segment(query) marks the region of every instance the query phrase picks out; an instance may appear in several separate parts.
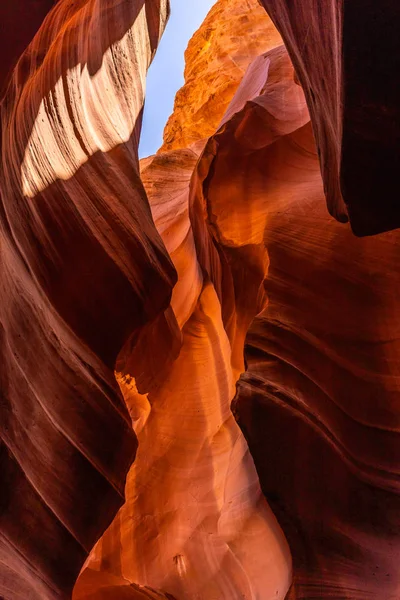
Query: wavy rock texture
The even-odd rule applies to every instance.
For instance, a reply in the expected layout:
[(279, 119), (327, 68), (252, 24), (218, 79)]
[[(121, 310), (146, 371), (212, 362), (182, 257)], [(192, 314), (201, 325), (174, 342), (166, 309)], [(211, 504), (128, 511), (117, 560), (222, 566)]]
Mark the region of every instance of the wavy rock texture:
[[(137, 155), (145, 73), (168, 15), (167, 1), (83, 0), (73, 3), (59, 1), (16, 67), (2, 107), (1, 228), (1, 431), (0, 463), (3, 489), (0, 514), (0, 595), (7, 600), (69, 598), (78, 572), (94, 543), (73, 591), (73, 600), (166, 599), (186, 600), (367, 599), (397, 600), (400, 584), (396, 570), (399, 552), (399, 395), (397, 306), (399, 237), (396, 232), (361, 240), (326, 214), (322, 177), (308, 107), (317, 98), (311, 115), (321, 157), (328, 202), (338, 218), (345, 214), (339, 183), (339, 158), (346, 135), (338, 108), (342, 99), (340, 13), (325, 27), (327, 2), (310, 15), (310, 3), (264, 1), (283, 32), (300, 77), (262, 8), (252, 2), (218, 1), (188, 50), (187, 80), (166, 131), (166, 144), (159, 154), (138, 164)], [(370, 220), (368, 200), (364, 221), (350, 210), (353, 229), (362, 234)], [(303, 30), (309, 18), (302, 44), (295, 33)], [(315, 54), (324, 61), (324, 80)], [(345, 111), (356, 130), (360, 122)]]
[[(233, 410), (248, 440), (265, 495), (287, 536), (294, 561), (294, 578), (290, 598), (344, 598), (351, 600), (366, 598), (397, 598), (400, 584), (396, 566), (399, 554), (398, 524), (400, 520), (398, 399), (399, 401), (397, 309), (399, 232), (364, 240), (355, 239), (350, 230), (329, 218), (323, 207), (323, 187), (305, 100), (283, 48), (277, 48), (253, 62), (227, 114), (234, 115), (208, 143), (197, 168), (197, 187), (194, 192), (193, 219), (196, 241), (205, 236), (201, 214), (206, 214), (214, 242), (202, 255), (201, 264), (215, 282), (221, 280), (222, 259), (217, 265), (215, 246), (229, 264), (235, 292), (236, 313), (253, 305), (249, 292), (262, 278), (260, 247), (264, 241), (269, 263), (264, 285), (269, 304), (251, 325), (245, 348), (247, 370), (240, 380)], [(243, 103), (251, 86), (257, 96)], [(262, 81), (268, 71), (267, 85)]]
[(360, 242), (349, 231), (326, 218), (319, 196), (302, 202), (288, 202), (283, 210), (272, 200), (265, 237), (270, 259), (269, 272), (265, 284), (269, 299), (268, 308), (254, 320), (246, 340), (247, 373), (240, 378), (234, 410), (247, 439), (258, 470), (264, 493), (286, 534), (294, 560), (294, 581), (293, 598), (397, 599), (399, 587), (398, 560), (400, 549), (398, 526), (400, 519), (399, 444), (398, 297), (399, 278), (396, 267), (400, 251), (398, 231)]
[(2, 2), (0, 5), (0, 54), (1, 58), (0, 67), (0, 100), (2, 97), (12, 72), (13, 68), (21, 55), (33, 38), (50, 9), (54, 6), (56, 0), (32, 0), (28, 2), (25, 0), (13, 0), (13, 2)]
[(171, 595), (160, 593), (147, 587), (139, 586), (117, 577), (104, 573), (100, 574), (90, 569), (86, 569), (79, 579), (78, 583), (74, 590), (74, 599), (79, 600), (175, 600)]
[(398, 200), (400, 193), (398, 174), (400, 166), (400, 119), (398, 107), (400, 102), (400, 88), (396, 75), (400, 69), (400, 7), (398, 3), (388, 0), (379, 3), (356, 1), (343, 3), (335, 0), (260, 0), (266, 9), (282, 35), (306, 95), (318, 148), (329, 212), (341, 221), (346, 221), (348, 214), (354, 234), (362, 236), (374, 234), (400, 227), (400, 210)]
[(135, 454), (136, 442), (131, 422), (113, 375), (115, 360), (127, 337), (168, 306), (176, 273), (155, 227), (138, 171), (137, 147), (145, 74), (167, 16), (166, 2), (59, 1), (18, 63), (1, 107), (2, 145), (1, 180), (1, 282), (0, 295), (1, 369), (0, 470), (2, 475), (0, 522), (0, 596), (9, 600), (67, 598), (88, 552), (123, 503), (125, 478)]
[(215, 133), (226, 110), (250, 62), (261, 53), (282, 43), (280, 36), (268, 16), (256, 0), (219, 0), (212, 8), (200, 28), (191, 39), (185, 54), (186, 63), (184, 76), (185, 84), (178, 92), (175, 99), (174, 111), (167, 124), (164, 133), (164, 142), (161, 151), (187, 147), (196, 142), (206, 139)]
[[(398, 597), (399, 581), (397, 566), (400, 547), (397, 529), (400, 520), (399, 453), (400, 444), (398, 410), (399, 392), (398, 363), (399, 341), (397, 321), (399, 276), (396, 267), (400, 250), (398, 231), (362, 241), (354, 237), (349, 229), (329, 218), (323, 207), (323, 188), (308, 114), (301, 88), (294, 82), (293, 71), (283, 48), (276, 48), (254, 62), (238, 91), (231, 112), (242, 105), (244, 92), (259, 81), (259, 96), (248, 101), (209, 142), (197, 169), (202, 183), (201, 195), (214, 239), (229, 261), (235, 286), (236, 306), (242, 307), (241, 296), (255, 285), (255, 271), (250, 269), (262, 241), (268, 251), (269, 265), (265, 286), (269, 304), (251, 325), (246, 341), (247, 372), (240, 379), (233, 409), (247, 439), (259, 473), (263, 491), (286, 533), (294, 560), (294, 582), (290, 598), (392, 598)], [(206, 254), (204, 264), (215, 279), (220, 275)], [(266, 86), (262, 86), (263, 73), (269, 72)], [(240, 276), (232, 270), (233, 261)]]
[[(198, 157), (194, 147), (163, 152), (142, 162), (142, 179), (148, 195), (154, 221), (178, 273), (178, 281), (173, 293), (169, 310), (165, 314), (167, 324), (156, 321), (126, 345), (117, 362), (117, 377), (130, 412), (139, 442), (139, 450), (127, 480), (126, 503), (92, 552), (81, 578), (90, 570), (93, 575), (91, 591), (99, 594), (102, 577), (106, 573), (143, 586), (151, 586), (182, 599), (266, 599), (285, 598), (291, 579), (291, 559), (285, 538), (261, 493), (254, 465), (243, 437), (230, 410), (230, 404), (235, 392), (235, 381), (244, 367), (241, 347), (250, 315), (242, 316), (235, 306), (234, 291), (229, 266), (214, 248), (212, 254), (218, 274), (213, 283), (201, 257), (214, 243), (205, 226), (205, 216), (201, 209), (199, 215), (201, 233), (193, 230), (196, 208), (189, 197), (191, 179)], [(252, 318), (257, 312), (257, 300), (253, 296), (246, 307)], [(256, 296), (265, 272), (264, 259), (258, 282), (252, 295)], [(222, 102), (226, 102), (226, 92), (215, 83)], [(234, 17), (230, 36), (236, 35), (237, 21)], [(80, 586), (80, 579), (74, 592), (74, 600)], [(99, 574), (98, 586), (94, 572)], [(254, 84), (248, 88), (254, 93)]]
[[(243, 357), (244, 336), (254, 316), (265, 307), (266, 297), (262, 285), (269, 261), (263, 242), (263, 237), (268, 211), (266, 190), (285, 198), (285, 194), (301, 196), (311, 188), (307, 178), (296, 172), (286, 173), (285, 158), (286, 146), (295, 150), (304, 136), (302, 128), (310, 122), (303, 91), (294, 81), (293, 70), (284, 48), (280, 46), (257, 58), (249, 68), (228, 110), (222, 127), (207, 143), (193, 180), (192, 199), (192, 220), (201, 263), (219, 290), (223, 311), (233, 342), (235, 371), (238, 375), (244, 370)], [(318, 172), (312, 172), (311, 180), (318, 180)], [(296, 185), (291, 184), (290, 176), (295, 178)], [(247, 181), (249, 175), (252, 182), (251, 187)], [(229, 197), (229, 210), (225, 207)], [(208, 229), (213, 234), (209, 238)], [(251, 193), (254, 188), (258, 194)]]
[[(87, 565), (93, 571), (106, 572), (143, 585), (149, 585), (184, 599), (284, 598), (290, 583), (290, 554), (284, 537), (261, 493), (256, 472), (246, 444), (230, 410), (235, 381), (231, 364), (231, 345), (223, 324), (220, 303), (214, 287), (203, 275), (198, 263), (189, 216), (189, 182), (197, 157), (191, 150), (179, 150), (159, 155), (145, 162), (142, 174), (156, 226), (162, 237), (178, 272), (178, 283), (170, 302), (177, 327), (167, 332), (171, 340), (165, 353), (159, 329), (155, 336), (151, 331), (145, 342), (157, 367), (142, 385), (150, 393), (141, 396), (132, 375), (138, 364), (136, 350), (124, 349), (118, 363), (120, 385), (130, 410), (139, 442), (138, 454), (128, 477), (126, 490), (127, 500), (114, 522), (95, 548)], [(172, 336), (179, 336), (178, 357), (172, 362), (169, 355), (175, 343)], [(149, 370), (149, 361), (145, 360), (144, 369)]]

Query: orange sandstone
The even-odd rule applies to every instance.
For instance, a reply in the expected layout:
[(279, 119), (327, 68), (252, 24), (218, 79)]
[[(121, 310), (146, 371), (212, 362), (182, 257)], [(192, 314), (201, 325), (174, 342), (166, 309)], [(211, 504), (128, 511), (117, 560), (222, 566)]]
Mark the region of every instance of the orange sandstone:
[(174, 111), (167, 123), (164, 133), (164, 142), (161, 151), (187, 147), (214, 134), (250, 62), (260, 54), (282, 43), (280, 36), (270, 19), (257, 0), (219, 0), (211, 9), (202, 25), (189, 42), (185, 55), (185, 84), (178, 92), (175, 99)]
[[(322, 33), (336, 36), (341, 29), (317, 28), (332, 4), (324, 0), (313, 11), (312, 0), (290, 3), (283, 0), (219, 0), (188, 47), (185, 87), (179, 92), (162, 151), (138, 164), (137, 147), (146, 72), (168, 15), (167, 0), (59, 1), (18, 63), (2, 105), (0, 346), (1, 352), (1, 433), (0, 595), (7, 600), (69, 600), (78, 572), (84, 564), (73, 591), (73, 600), (248, 600), (397, 598), (400, 508), (398, 267), (400, 242), (398, 232), (361, 240), (327, 214), (319, 162), (306, 103), (313, 95), (306, 85), (309, 73), (319, 102), (326, 82), (308, 56)], [(338, 191), (338, 129), (330, 129), (340, 88), (335, 87), (331, 102), (310, 110), (318, 144), (323, 127), (322, 164), (326, 187)], [(297, 61), (297, 75), (261, 3), (271, 11)], [(341, 62), (336, 45), (324, 47), (335, 59), (325, 66), (328, 79)], [(297, 48), (296, 36), (305, 24), (308, 33)]]

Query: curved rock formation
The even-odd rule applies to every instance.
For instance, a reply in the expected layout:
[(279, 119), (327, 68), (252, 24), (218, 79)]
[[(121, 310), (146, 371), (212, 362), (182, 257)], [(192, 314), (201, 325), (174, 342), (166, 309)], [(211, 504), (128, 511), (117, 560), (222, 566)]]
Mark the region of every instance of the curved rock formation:
[(28, 2), (25, 0), (14, 0), (11, 2), (2, 2), (0, 5), (0, 54), (1, 58), (0, 67), (0, 100), (4, 92), (13, 69), (20, 56), (34, 37), (45, 17), (57, 0), (35, 0)]
[(77, 585), (74, 590), (74, 600), (170, 600), (175, 600), (170, 594), (163, 594), (144, 586), (139, 586), (122, 579), (103, 572), (100, 574), (87, 568), (80, 577)]
[[(280, 528), (261, 494), (256, 472), (246, 444), (230, 410), (235, 381), (231, 363), (232, 348), (223, 324), (220, 303), (214, 287), (199, 267), (189, 216), (189, 180), (198, 158), (192, 151), (182, 150), (158, 155), (145, 163), (142, 173), (156, 226), (162, 237), (178, 272), (178, 283), (173, 294), (171, 304), (177, 327), (168, 330), (171, 340), (166, 352), (160, 342), (161, 334), (147, 336), (146, 345), (151, 347), (147, 355), (157, 366), (148, 378), (139, 377), (146, 396), (139, 393), (133, 376), (138, 370), (137, 346), (131, 351), (127, 346), (118, 359), (118, 378), (133, 420), (139, 443), (138, 454), (127, 479), (126, 502), (111, 526), (95, 548), (87, 565), (90, 569), (112, 574), (133, 582), (163, 590), (177, 598), (194, 599), (284, 598), (290, 584), (290, 554)], [(168, 355), (179, 341), (178, 357)], [(151, 370), (151, 360), (145, 360), (142, 369)]]
[[(352, 113), (352, 88), (343, 96), (351, 52), (339, 63), (343, 22), (353, 10), (334, 5), (264, 0), (288, 45), (296, 70), (264, 11), (255, 1), (219, 0), (189, 46), (186, 83), (177, 100), (161, 152), (139, 163), (137, 156), (145, 74), (168, 16), (168, 0), (59, 0), (16, 65), (2, 105), (0, 337), (1, 341), (0, 500), (0, 596), (7, 600), (46, 600), (72, 597), (76, 600), (282, 600), (295, 599), (397, 600), (400, 508), (399, 475), (398, 277), (399, 233), (360, 240), (325, 212), (324, 186), (332, 212), (343, 221), (346, 211), (339, 182), (340, 172), (353, 230), (363, 235), (388, 226), (389, 213), (386, 206), (371, 226), (376, 204), (346, 195), (345, 185), (365, 160), (364, 145), (352, 175), (349, 169), (349, 129), (367, 139), (366, 120)], [(316, 54), (326, 65), (323, 78)]]
[(397, 599), (399, 586), (398, 561), (400, 549), (398, 526), (400, 519), (400, 462), (398, 354), (400, 350), (397, 318), (399, 277), (396, 269), (400, 248), (398, 231), (360, 242), (349, 231), (328, 219), (318, 197), (302, 202), (289, 202), (283, 211), (272, 201), (265, 237), (271, 263), (265, 285), (269, 300), (268, 308), (254, 320), (246, 340), (247, 372), (240, 378), (234, 410), (247, 439), (257, 467), (264, 493), (286, 534), (294, 560), (294, 598), (344, 598), (351, 600), (370, 598)]
[(400, 117), (398, 107), (400, 103), (400, 90), (397, 74), (400, 70), (400, 8), (397, 2), (385, 0), (379, 3), (358, 1), (340, 2), (333, 0), (261, 0), (281, 34), (286, 45), (306, 95), (315, 134), (329, 210), (339, 221), (346, 221), (348, 216), (355, 234), (361, 236), (379, 233), (400, 227), (399, 186), (398, 174), (400, 167)]
[[(399, 553), (398, 524), (400, 520), (398, 399), (399, 390), (397, 358), (399, 351), (396, 319), (398, 278), (396, 272), (400, 243), (398, 232), (362, 241), (326, 215), (323, 205), (323, 188), (305, 101), (283, 49), (279, 47), (254, 61), (228, 112), (232, 117), (208, 143), (197, 169), (195, 240), (202, 239), (202, 208), (214, 241), (203, 255), (203, 267), (217, 282), (225, 267), (216, 265), (215, 246), (229, 265), (235, 292), (236, 311), (256, 304), (249, 301), (249, 292), (261, 279), (260, 245), (266, 244), (269, 266), (265, 284), (269, 304), (251, 325), (246, 341), (247, 372), (240, 378), (234, 411), (247, 439), (259, 473), (263, 491), (287, 535), (294, 562), (294, 580), (290, 598), (397, 598), (399, 584), (396, 566)], [(256, 98), (245, 98), (252, 85)], [(262, 84), (268, 70), (267, 85)]]
[(0, 595), (8, 600), (68, 598), (84, 559), (123, 501), (125, 477), (134, 457), (136, 442), (129, 417), (113, 376), (115, 358), (128, 336), (168, 305), (176, 273), (155, 227), (138, 171), (137, 144), (143, 98), (143, 79), (167, 15), (167, 3), (110, 1), (92, 2), (59, 1), (18, 63), (1, 107), (2, 155), (0, 179), (1, 195), (1, 277), (0, 300), (1, 344), (1, 431)]
[[(170, 309), (160, 323), (156, 320), (143, 334), (126, 345), (117, 362), (117, 377), (132, 417), (139, 442), (139, 452), (128, 476), (125, 505), (93, 551), (82, 576), (89, 570), (93, 573), (92, 594), (98, 589), (94, 572), (98, 572), (100, 582), (105, 573), (173, 594), (175, 598), (222, 599), (247, 598), (272, 599), (285, 597), (291, 580), (291, 561), (287, 544), (275, 519), (261, 495), (254, 466), (243, 437), (229, 408), (238, 374), (243, 370), (242, 348), (246, 327), (263, 303), (251, 298), (244, 314), (235, 308), (231, 275), (227, 263), (214, 254), (218, 276), (211, 281), (202, 257), (212, 240), (205, 227), (206, 222), (201, 209), (199, 216), (202, 233), (198, 231), (193, 207), (189, 201), (190, 181), (198, 159), (195, 148), (163, 152), (142, 162), (141, 174), (149, 199), (154, 221), (178, 273), (178, 281), (172, 296)], [(261, 250), (262, 264), (254, 291), (255, 297), (265, 272), (265, 252)], [(240, 92), (230, 111), (235, 112), (242, 97)], [(230, 281), (223, 282), (223, 271)], [(196, 191), (196, 175), (192, 188)], [(238, 24), (233, 20), (233, 32)]]

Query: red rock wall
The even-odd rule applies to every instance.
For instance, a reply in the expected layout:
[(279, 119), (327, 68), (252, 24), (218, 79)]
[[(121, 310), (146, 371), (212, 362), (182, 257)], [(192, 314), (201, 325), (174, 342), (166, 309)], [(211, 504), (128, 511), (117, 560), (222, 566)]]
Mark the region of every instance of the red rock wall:
[[(327, 3), (310, 12), (311, 4), (265, 2), (288, 45), (298, 75), (268, 18), (255, 3), (221, 0), (210, 14), (221, 19), (229, 59), (218, 46), (218, 24), (210, 16), (191, 43), (186, 73), (202, 72), (195, 86), (188, 77), (166, 132), (178, 124), (172, 146), (138, 164), (137, 149), (144, 92), (142, 82), (168, 15), (167, 1), (87, 0), (73, 4), (60, 0), (17, 65), (1, 109), (2, 136), (1, 191), (1, 432), (0, 593), (6, 600), (69, 598), (80, 567), (91, 550), (72, 593), (74, 600), (165, 598), (204, 600), (365, 599), (398, 600), (399, 511), (397, 274), (399, 243), (397, 231), (361, 240), (325, 212), (324, 185), (332, 211), (341, 216), (346, 129), (340, 110), (343, 88), (340, 53), (342, 13), (336, 5), (325, 30)], [(349, 212), (354, 230), (371, 224), (368, 200), (364, 212)], [(225, 86), (221, 65), (233, 63), (240, 56), (240, 69)], [(238, 51), (254, 17), (247, 51)], [(181, 96), (197, 110), (188, 113), (179, 102)], [(320, 147), (323, 181), (312, 129)], [(324, 80), (315, 54), (325, 61)], [(382, 206), (380, 226), (389, 216)], [(344, 111), (355, 128), (359, 121)]]
[[(119, 381), (133, 420), (139, 443), (138, 453), (127, 480), (125, 505), (93, 551), (87, 565), (94, 572), (112, 574), (145, 586), (151, 586), (180, 598), (247, 598), (263, 593), (266, 598), (284, 598), (290, 584), (290, 555), (283, 535), (261, 493), (254, 465), (243, 437), (230, 410), (230, 402), (234, 394), (235, 373), (232, 367), (232, 344), (224, 327), (219, 299), (214, 286), (200, 269), (189, 218), (189, 181), (197, 159), (192, 151), (182, 150), (158, 155), (144, 164), (142, 174), (156, 226), (164, 240), (178, 273), (178, 282), (171, 300), (170, 327), (167, 331), (155, 325), (142, 342), (146, 356), (143, 367), (148, 371), (150, 362), (156, 367), (148, 379), (132, 378), (137, 373), (139, 356), (136, 347), (123, 349), (117, 364)], [(136, 387), (149, 393), (140, 395)]]
[(347, 212), (354, 234), (362, 236), (375, 234), (400, 227), (400, 210), (398, 200), (400, 193), (398, 174), (400, 166), (400, 118), (398, 108), (400, 101), (400, 88), (397, 75), (400, 69), (400, 5), (390, 0), (379, 2), (320, 0), (261, 0), (281, 34), (286, 45), (307, 98), (317, 144), (329, 212), (341, 221), (345, 221)]
[(0, 98), (3, 96), (13, 69), (20, 56), (34, 37), (45, 17), (57, 0), (14, 0), (11, 2), (2, 2), (0, 5), (0, 54), (1, 58), (0, 67)]
[[(284, 50), (277, 48), (256, 60), (232, 104), (242, 109), (234, 115), (208, 143), (197, 168), (199, 187), (194, 191), (198, 228), (196, 239), (201, 239), (202, 206), (215, 244), (203, 255), (203, 265), (216, 281), (222, 279), (211, 253), (216, 245), (227, 261), (234, 281), (236, 311), (250, 306), (251, 290), (261, 279), (260, 247), (266, 246), (269, 266), (263, 284), (269, 303), (251, 324), (245, 343), (246, 372), (239, 380), (233, 411), (246, 437), (260, 477), (262, 489), (288, 539), (293, 559), (293, 586), (289, 598), (396, 598), (399, 583), (396, 566), (399, 553), (397, 526), (400, 519), (398, 402), (399, 398), (398, 365), (397, 305), (399, 236), (397, 232), (361, 240), (326, 214), (317, 154), (302, 91), (295, 81)], [(267, 85), (258, 87), (259, 95), (243, 106), (244, 93), (261, 80), (268, 69)], [(226, 303), (226, 290), (221, 299)]]
[(8, 600), (23, 598), (39, 599), (68, 598), (85, 557), (123, 502), (125, 478), (135, 454), (136, 442), (131, 422), (113, 374), (116, 356), (128, 336), (168, 305), (176, 273), (155, 227), (138, 171), (137, 144), (143, 97), (142, 81), (153, 52), (152, 43), (159, 38), (166, 14), (166, 5), (110, 2), (59, 2), (19, 62), (1, 107), (2, 153), (0, 178), (1, 200), (1, 285), (0, 289), (1, 373), (0, 466), (1, 478), (0, 545), (0, 595)]

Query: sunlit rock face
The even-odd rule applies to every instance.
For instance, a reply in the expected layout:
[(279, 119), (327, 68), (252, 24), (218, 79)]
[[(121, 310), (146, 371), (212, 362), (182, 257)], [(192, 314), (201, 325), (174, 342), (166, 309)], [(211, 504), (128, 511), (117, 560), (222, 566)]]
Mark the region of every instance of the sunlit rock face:
[[(92, 552), (81, 577), (91, 570), (92, 594), (98, 593), (105, 573), (185, 599), (284, 599), (291, 584), (291, 555), (283, 534), (262, 494), (254, 464), (243, 436), (230, 409), (238, 375), (243, 371), (243, 339), (250, 320), (265, 304), (265, 295), (257, 296), (267, 265), (262, 239), (255, 263), (257, 274), (251, 298), (241, 306), (235, 295), (230, 267), (214, 247), (213, 261), (219, 275), (215, 278), (203, 260), (213, 242), (202, 209), (198, 213), (198, 151), (193, 147), (162, 152), (141, 162), (141, 174), (155, 223), (178, 274), (169, 309), (125, 345), (117, 361), (117, 377), (133, 421), (139, 444), (138, 454), (127, 478), (126, 503)], [(242, 106), (244, 96), (258, 93), (256, 87), (265, 84), (267, 72), (263, 70), (256, 82), (245, 88), (226, 115), (227, 119)], [(199, 163), (205, 174), (208, 167), (207, 158)], [(302, 110), (308, 115), (300, 88), (295, 86), (300, 92)], [(290, 77), (293, 82), (293, 70), (286, 59)], [(78, 600), (79, 580), (73, 596)], [(175, 118), (182, 118), (178, 105)], [(260, 43), (258, 54), (266, 47)], [(220, 100), (227, 102), (223, 91)], [(233, 18), (232, 29), (238, 25)], [(218, 97), (219, 83), (215, 83)]]
[(186, 51), (185, 84), (176, 95), (174, 111), (165, 128), (162, 151), (188, 147), (193, 143), (207, 138), (215, 133), (226, 110), (250, 62), (261, 53), (282, 43), (280, 36), (270, 19), (257, 0), (219, 0), (210, 11), (203, 24), (190, 41)]
[[(178, 283), (172, 297), (168, 328), (156, 323), (141, 340), (135, 340), (136, 348), (129, 344), (122, 352), (117, 363), (117, 376), (133, 420), (139, 443), (138, 453), (127, 480), (125, 505), (93, 551), (87, 565), (93, 571), (107, 572), (144, 586), (151, 585), (178, 598), (198, 599), (285, 598), (291, 579), (291, 558), (285, 539), (261, 492), (257, 475), (244, 438), (230, 410), (230, 404), (235, 392), (235, 379), (232, 367), (232, 346), (223, 321), (220, 299), (213, 284), (200, 268), (189, 215), (189, 182), (198, 157), (190, 150), (178, 150), (156, 156), (143, 164), (142, 176), (156, 226), (162, 237), (178, 273)], [(137, 373), (142, 352), (148, 352), (136, 381), (131, 376)]]
[[(73, 3), (60, 0), (15, 69), (1, 109), (2, 135), (1, 195), (1, 397), (0, 596), (8, 600), (121, 600), (344, 600), (397, 600), (400, 584), (396, 570), (400, 548), (399, 452), (398, 293), (399, 234), (395, 232), (361, 240), (326, 212), (324, 185), (330, 203), (329, 178), (343, 207), (337, 169), (319, 161), (318, 110), (312, 111), (303, 73), (320, 79), (313, 63), (295, 72), (288, 54), (260, 3), (219, 0), (188, 48), (186, 81), (166, 130), (166, 143), (157, 155), (138, 162), (137, 151), (146, 72), (167, 19), (168, 5), (162, 0), (85, 0)], [(335, 85), (325, 110), (326, 155), (339, 157), (340, 119), (337, 113)], [(265, 1), (274, 19), (280, 22), (286, 5)], [(309, 23), (310, 36), (327, 5), (323, 1)], [(326, 78), (339, 66), (327, 62)]]
[(139, 586), (121, 578), (109, 574), (104, 572), (100, 574), (90, 569), (86, 569), (79, 579), (74, 591), (74, 600), (176, 600), (169, 594), (165, 594), (157, 591), (146, 586)]

